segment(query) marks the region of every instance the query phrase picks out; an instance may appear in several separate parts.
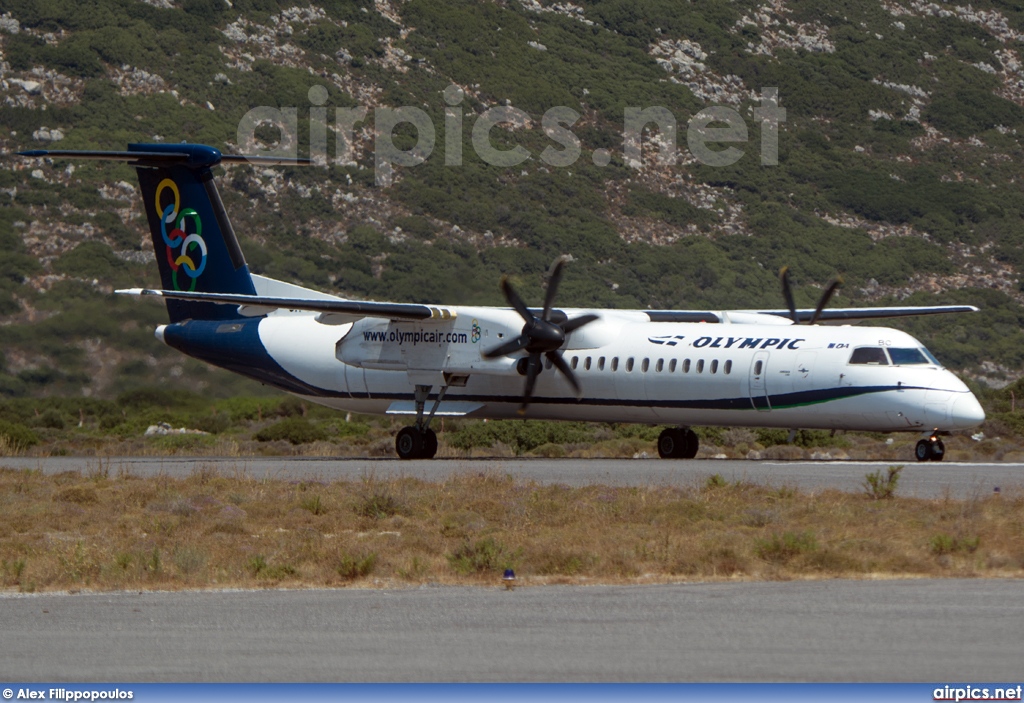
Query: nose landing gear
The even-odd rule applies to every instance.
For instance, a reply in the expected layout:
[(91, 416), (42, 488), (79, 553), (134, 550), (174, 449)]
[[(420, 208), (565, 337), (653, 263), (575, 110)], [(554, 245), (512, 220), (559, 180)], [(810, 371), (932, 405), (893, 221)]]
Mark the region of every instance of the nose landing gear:
[(923, 439), (918, 442), (915, 449), (915, 456), (918, 462), (931, 461), (941, 461), (945, 453), (945, 448), (943, 442), (937, 436), (933, 435), (925, 439)]

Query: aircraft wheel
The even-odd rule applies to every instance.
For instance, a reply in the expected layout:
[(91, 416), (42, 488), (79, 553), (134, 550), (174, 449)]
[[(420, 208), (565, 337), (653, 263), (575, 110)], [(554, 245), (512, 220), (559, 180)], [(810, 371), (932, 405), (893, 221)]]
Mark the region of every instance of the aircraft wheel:
[(400, 459), (406, 460), (420, 458), (424, 455), (425, 445), (423, 435), (414, 427), (411, 426), (402, 428), (396, 437), (396, 451)]
[(946, 453), (946, 448), (939, 440), (933, 439), (923, 439), (913, 449), (913, 455), (921, 462), (941, 462), (942, 455)]
[(658, 441), (658, 450), (660, 458), (675, 458), (690, 459), (696, 456), (699, 446), (699, 440), (695, 432), (690, 429), (674, 428), (666, 428), (660, 435)]
[(657, 445), (660, 458), (683, 458), (682, 450), (686, 447), (685, 437), (683, 430), (676, 428), (667, 428), (660, 434)]
[(939, 439), (933, 437), (928, 439), (920, 440), (915, 447), (915, 457), (919, 462), (930, 461), (940, 461), (944, 458), (945, 452), (944, 443)]
[(917, 461), (921, 462), (933, 460), (933, 456), (932, 441), (924, 439), (918, 442), (915, 448), (915, 456)]
[(438, 442), (436, 434), (433, 430), (427, 429), (423, 436), (423, 449), (421, 458), (428, 459), (432, 459), (436, 454), (438, 447)]
[(682, 458), (691, 459), (695, 457), (699, 449), (699, 438), (695, 432), (691, 429), (687, 429), (684, 433), (685, 443), (682, 454), (681, 453)]

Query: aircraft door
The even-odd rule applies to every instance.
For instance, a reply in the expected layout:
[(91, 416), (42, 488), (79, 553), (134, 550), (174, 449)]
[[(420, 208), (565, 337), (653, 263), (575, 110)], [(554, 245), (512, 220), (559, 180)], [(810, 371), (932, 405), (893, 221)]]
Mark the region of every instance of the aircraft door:
[(755, 409), (766, 412), (771, 410), (768, 395), (768, 390), (766, 380), (768, 371), (769, 351), (758, 351), (754, 356), (751, 364), (749, 380), (750, 398)]

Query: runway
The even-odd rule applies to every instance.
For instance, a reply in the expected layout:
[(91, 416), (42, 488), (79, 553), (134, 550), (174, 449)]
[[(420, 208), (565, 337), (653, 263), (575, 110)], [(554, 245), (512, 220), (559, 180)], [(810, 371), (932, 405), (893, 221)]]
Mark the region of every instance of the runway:
[(878, 582), (842, 581), (608, 587), (536, 587), (507, 591), (495, 588), (427, 587), (404, 590), (365, 590), (131, 593), (0, 597), (0, 677), (8, 681), (389, 681), (993, 681), (1020, 682), (1020, 623), (1024, 621), (1024, 583), (1006, 580), (915, 580)]
[[(523, 480), (576, 486), (596, 484), (693, 486), (701, 483), (715, 473), (730, 481), (744, 481), (775, 486), (790, 486), (809, 491), (832, 489), (853, 492), (861, 491), (866, 474), (885, 470), (893, 462), (789, 462), (703, 459), (689, 460), (632, 459), (438, 459), (430, 461), (401, 461), (397, 459), (349, 459), (274, 457), (223, 458), (219, 457), (113, 457), (109, 458), (81, 457), (0, 457), (0, 467), (38, 469), (48, 473), (67, 471), (91, 472), (103, 468), (113, 477), (119, 472), (129, 472), (139, 476), (167, 475), (183, 477), (200, 468), (212, 468), (227, 475), (243, 472), (256, 477), (275, 477), (287, 480), (357, 480), (370, 476), (382, 479), (409, 476), (437, 482), (459, 473), (492, 473), (512, 475)], [(996, 487), (1005, 493), (1024, 490), (1024, 463), (919, 463), (911, 461), (904, 463), (897, 496), (939, 498), (946, 496), (962, 499), (991, 495)]]

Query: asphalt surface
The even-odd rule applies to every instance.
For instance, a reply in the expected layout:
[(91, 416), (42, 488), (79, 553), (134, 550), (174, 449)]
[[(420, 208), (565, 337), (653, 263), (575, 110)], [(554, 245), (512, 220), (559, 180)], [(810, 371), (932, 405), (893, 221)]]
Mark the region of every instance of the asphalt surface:
[(499, 588), (427, 587), (405, 590), (359, 590), (133, 593), (0, 597), (0, 680), (49, 681), (723, 681), (1020, 681), (1024, 582), (1007, 580), (915, 580), (874, 582), (857, 581), (522, 588), (510, 592)]
[[(741, 480), (777, 486), (790, 486), (810, 491), (828, 489), (860, 492), (866, 474), (885, 470), (893, 462), (786, 462), (706, 459), (690, 460), (632, 459), (437, 459), (430, 461), (402, 461), (395, 459), (267, 458), (215, 458), (141, 457), (121, 458), (58, 457), (40, 458), (14, 457), (0, 459), (0, 467), (43, 470), (47, 472), (108, 470), (112, 477), (125, 470), (141, 477), (162, 474), (183, 477), (198, 469), (212, 468), (227, 475), (243, 472), (256, 477), (270, 476), (290, 480), (356, 480), (369, 476), (380, 478), (411, 476), (436, 481), (461, 473), (487, 473), (510, 474), (525, 480), (572, 485), (657, 485), (690, 486), (699, 484), (716, 473), (731, 481)], [(996, 487), (1002, 492), (1024, 491), (1024, 464), (998, 463), (906, 462), (897, 491), (900, 496), (930, 498), (952, 497), (963, 499), (991, 495)]]

